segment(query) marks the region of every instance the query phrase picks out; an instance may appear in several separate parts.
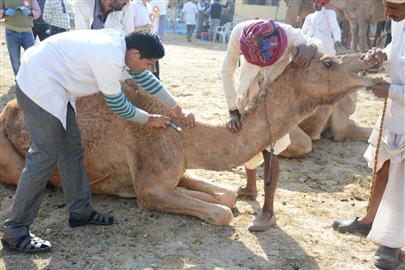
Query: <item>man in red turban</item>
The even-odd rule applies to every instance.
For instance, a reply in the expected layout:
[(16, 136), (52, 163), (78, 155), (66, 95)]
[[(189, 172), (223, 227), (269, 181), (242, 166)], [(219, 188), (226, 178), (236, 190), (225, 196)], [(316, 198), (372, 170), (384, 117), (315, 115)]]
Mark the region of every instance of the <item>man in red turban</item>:
[[(221, 71), (225, 94), (230, 114), (230, 119), (227, 125), (231, 132), (236, 133), (241, 130), (240, 113), (245, 111), (253, 97), (258, 95), (260, 85), (271, 82), (278, 77), (292, 60), (297, 64), (304, 67), (308, 65), (317, 49), (318, 40), (307, 38), (300, 29), (296, 29), (289, 25), (280, 23), (270, 20), (254, 20), (240, 23), (233, 28)], [(273, 177), (269, 188), (265, 183), (265, 199), (262, 210), (256, 217), (249, 228), (250, 231), (264, 231), (270, 228), (276, 221), (273, 209), (273, 200), (278, 178), (278, 164), (277, 155), (271, 159), (271, 171), (264, 175), (265, 180), (270, 172)], [(256, 182), (256, 168), (263, 162), (262, 153), (259, 154), (245, 164), (247, 177), (247, 187), (239, 187), (238, 196), (246, 196), (256, 200), (257, 195)], [(290, 145), (290, 136), (286, 133), (283, 138), (276, 142), (274, 146), (274, 154), (280, 153)], [(242, 53), (241, 62), (240, 83), (237, 90), (234, 81), (234, 74), (239, 62)], [(294, 57), (290, 52), (293, 47), (298, 47), (298, 52)]]

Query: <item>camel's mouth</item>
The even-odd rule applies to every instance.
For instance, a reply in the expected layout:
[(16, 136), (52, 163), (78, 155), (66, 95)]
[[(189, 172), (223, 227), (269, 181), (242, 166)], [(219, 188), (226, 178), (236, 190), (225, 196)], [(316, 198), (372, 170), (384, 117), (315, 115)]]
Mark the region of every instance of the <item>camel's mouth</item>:
[(368, 77), (367, 74), (367, 69), (371, 67), (365, 63), (361, 59), (361, 54), (359, 53), (354, 53), (345, 55), (339, 57), (342, 62), (343, 68), (344, 69), (348, 71), (356, 81), (359, 85), (355, 87), (366, 87), (371, 85), (375, 83), (372, 78)]

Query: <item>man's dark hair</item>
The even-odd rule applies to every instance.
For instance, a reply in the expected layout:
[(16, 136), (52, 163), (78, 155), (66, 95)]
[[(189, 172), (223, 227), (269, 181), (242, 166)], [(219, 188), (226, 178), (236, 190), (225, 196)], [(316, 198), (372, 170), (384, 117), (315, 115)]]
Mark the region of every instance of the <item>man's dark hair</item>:
[(156, 59), (160, 59), (164, 57), (165, 53), (164, 46), (158, 35), (147, 31), (143, 31), (141, 32), (134, 32), (130, 33), (125, 36), (126, 48), (128, 50), (135, 49), (139, 50), (141, 58), (145, 58), (149, 59), (151, 58)]

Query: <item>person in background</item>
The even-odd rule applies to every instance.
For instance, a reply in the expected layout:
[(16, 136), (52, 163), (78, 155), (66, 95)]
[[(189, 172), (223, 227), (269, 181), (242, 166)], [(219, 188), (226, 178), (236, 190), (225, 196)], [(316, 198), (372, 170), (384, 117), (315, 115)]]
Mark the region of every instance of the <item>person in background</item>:
[(208, 17), (206, 12), (208, 8), (209, 4), (207, 0), (199, 0), (197, 4), (197, 8), (198, 12), (197, 16), (196, 33), (196, 37), (197, 39), (201, 39), (201, 32), (203, 31), (203, 27), (204, 23), (208, 20)]
[(68, 31), (70, 28), (70, 19), (67, 11), (69, 3), (65, 0), (56, 0), (54, 1), (50, 0), (46, 0), (43, 16), (43, 18), (50, 26), (50, 36), (60, 33)]
[(183, 19), (185, 23), (187, 28), (187, 32), (186, 36), (188, 42), (191, 42), (191, 37), (194, 31), (196, 24), (196, 20), (198, 12), (197, 6), (194, 2), (194, 0), (189, 0), (183, 7), (182, 11), (183, 17)]
[(320, 52), (326, 55), (335, 56), (337, 52), (337, 49), (342, 47), (341, 40), (341, 30), (338, 23), (335, 11), (326, 8), (325, 6), (329, 4), (331, 0), (313, 0), (313, 7), (315, 12), (308, 15), (305, 19), (302, 29), (303, 33), (309, 37), (314, 37), (321, 40), (321, 46), (322, 47), (318, 48)]
[(41, 14), (41, 10), (37, 1), (38, 0), (25, 0), (21, 2), (12, 0), (3, 0), (0, 4), (0, 18), (4, 18), (6, 43), (7, 45), (10, 60), (15, 77), (19, 70), (21, 63), (20, 59), (21, 57), (21, 47), (25, 50), (33, 46), (35, 42), (32, 30), (34, 20), (39, 18)]
[(86, 29), (96, 29), (111, 28), (123, 31), (126, 33), (131, 33), (134, 29), (133, 20), (134, 20), (131, 7), (128, 0), (76, 0), (73, 3), (73, 9), (75, 16), (75, 30)]
[(167, 7), (166, 0), (151, 0), (150, 3), (152, 10), (157, 10), (159, 15), (158, 19), (156, 30), (157, 33), (161, 39), (162, 41), (164, 38), (165, 29), (166, 23), (166, 19)]
[(39, 18), (33, 21), (34, 25), (32, 29), (33, 34), (34, 36), (34, 40), (36, 40), (37, 36), (41, 42), (49, 36), (49, 24), (44, 21), (42, 15), (44, 11), (44, 8), (46, 0), (38, 0), (38, 4), (39, 4), (41, 10), (41, 14)]
[(221, 17), (222, 17), (224, 12), (224, 8), (219, 2), (219, 0), (214, 0), (214, 2), (208, 6), (207, 12), (209, 15), (210, 21), (209, 40), (213, 41), (215, 31), (218, 26), (219, 26)]

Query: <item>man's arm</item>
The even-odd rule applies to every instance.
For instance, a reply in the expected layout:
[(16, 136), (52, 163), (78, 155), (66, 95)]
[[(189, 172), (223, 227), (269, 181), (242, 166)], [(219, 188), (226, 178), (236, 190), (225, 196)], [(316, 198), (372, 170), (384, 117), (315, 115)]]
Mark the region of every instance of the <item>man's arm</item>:
[(149, 70), (145, 70), (139, 73), (134, 73), (130, 71), (129, 73), (134, 80), (144, 89), (151, 95), (158, 99), (162, 103), (171, 109), (177, 105), (177, 101), (174, 97), (164, 86)]
[(32, 16), (33, 20), (35, 20), (39, 18), (41, 14), (41, 10), (39, 5), (37, 1), (38, 0), (32, 0), (31, 7)]
[(389, 88), (388, 97), (393, 100), (394, 100), (399, 103), (403, 106), (405, 107), (405, 85), (403, 84), (395, 84), (391, 83)]
[(230, 39), (228, 45), (222, 65), (221, 71), (223, 87), (225, 96), (229, 110), (233, 110), (237, 109), (237, 92), (235, 88), (234, 74), (236, 69), (237, 69), (240, 57), (240, 37), (245, 25), (241, 24), (235, 26), (231, 33)]
[(133, 30), (134, 32), (134, 17), (132, 8), (130, 4), (131, 3), (129, 3), (125, 5), (122, 11), (123, 15), (122, 22), (122, 30), (127, 34), (132, 32)]

